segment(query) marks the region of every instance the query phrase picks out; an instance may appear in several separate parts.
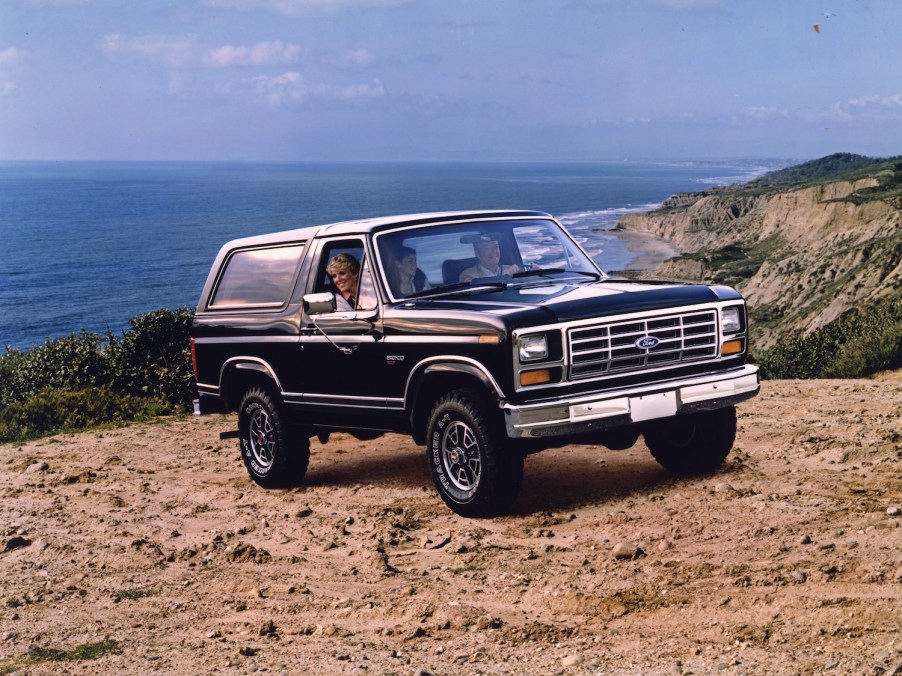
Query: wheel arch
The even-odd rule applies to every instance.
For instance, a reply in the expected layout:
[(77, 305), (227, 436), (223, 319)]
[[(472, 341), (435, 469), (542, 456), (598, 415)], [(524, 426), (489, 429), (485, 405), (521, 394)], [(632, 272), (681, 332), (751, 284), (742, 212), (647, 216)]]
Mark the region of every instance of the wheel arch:
[(229, 360), (223, 365), (220, 377), (220, 390), (228, 411), (237, 411), (240, 404), (243, 393), (253, 386), (261, 387), (268, 391), (281, 406), (282, 400), (282, 389), (278, 378), (269, 364), (261, 359), (253, 357), (237, 357)]
[(436, 400), (444, 394), (457, 389), (473, 389), (483, 391), (496, 401), (503, 398), (503, 393), (495, 380), (478, 362), (471, 363), (464, 361), (436, 361), (422, 365), (412, 373), (408, 384), (406, 398), (406, 407), (409, 412), (412, 437), (417, 444), (425, 444), (425, 435), (428, 416)]

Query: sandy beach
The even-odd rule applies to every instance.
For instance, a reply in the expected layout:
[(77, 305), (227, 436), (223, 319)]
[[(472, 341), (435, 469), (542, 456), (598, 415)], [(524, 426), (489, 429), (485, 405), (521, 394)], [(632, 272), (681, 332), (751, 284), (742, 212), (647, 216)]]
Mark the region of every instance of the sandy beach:
[(636, 258), (627, 265), (625, 271), (653, 271), (660, 267), (667, 259), (680, 255), (681, 251), (670, 241), (645, 233), (626, 230), (615, 230), (609, 231), (625, 244), (626, 248), (631, 252), (636, 254)]

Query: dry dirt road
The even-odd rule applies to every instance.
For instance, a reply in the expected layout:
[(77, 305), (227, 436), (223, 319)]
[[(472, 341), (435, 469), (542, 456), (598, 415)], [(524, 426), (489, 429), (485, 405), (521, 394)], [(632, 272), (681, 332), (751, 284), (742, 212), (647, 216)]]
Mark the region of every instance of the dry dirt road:
[(219, 441), (218, 433), (233, 426), (230, 417), (176, 419), (0, 447), (0, 673), (127, 673), (598, 674), (902, 674), (902, 371), (873, 380), (765, 382), (761, 397), (740, 406), (740, 431), (735, 452), (716, 476), (675, 479), (656, 464), (641, 443), (627, 452), (575, 446), (528, 457), (523, 492), (510, 515), (492, 520), (464, 520), (447, 511), (430, 484), (423, 451), (406, 438), (392, 435), (371, 443), (340, 436), (323, 448), (315, 444), (307, 483), (289, 491), (262, 490), (250, 482), (239, 460), (236, 440)]

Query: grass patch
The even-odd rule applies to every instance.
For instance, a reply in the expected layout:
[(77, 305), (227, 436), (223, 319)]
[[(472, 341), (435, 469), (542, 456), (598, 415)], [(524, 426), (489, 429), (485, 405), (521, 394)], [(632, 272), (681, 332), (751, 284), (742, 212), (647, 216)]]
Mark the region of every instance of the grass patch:
[(122, 649), (118, 641), (108, 637), (98, 642), (81, 644), (71, 649), (66, 650), (49, 647), (35, 646), (30, 647), (24, 659), (4, 663), (0, 665), (0, 675), (11, 674), (27, 667), (46, 662), (69, 662), (95, 660), (110, 654), (122, 654)]
[(68, 661), (94, 660), (109, 654), (121, 654), (122, 650), (118, 641), (107, 637), (103, 641), (81, 644), (69, 650), (65, 650), (35, 646), (29, 647), (28, 656), (29, 661), (33, 663), (52, 661), (56, 662)]
[(21, 600), (17, 597), (11, 597), (7, 599), (5, 603), (6, 607), (12, 609), (21, 607), (25, 605), (30, 605), (34, 602), (26, 595)]
[(127, 589), (112, 593), (112, 597), (116, 603), (125, 600), (135, 600), (151, 596), (154, 594), (148, 590), (134, 589)]
[(692, 253), (683, 254), (679, 258), (685, 260), (700, 261), (711, 271), (705, 281), (718, 284), (735, 285), (750, 278), (756, 274), (765, 261), (778, 259), (784, 256), (777, 254), (785, 245), (785, 239), (780, 235), (772, 235), (751, 245), (731, 244), (719, 249), (705, 249)]
[(23, 402), (14, 402), (0, 409), (0, 442), (19, 442), (55, 433), (77, 431), (99, 426), (120, 424), (130, 421), (140, 421), (172, 413), (174, 409), (167, 403), (156, 399), (118, 393), (104, 388), (93, 387), (80, 390), (45, 389)]

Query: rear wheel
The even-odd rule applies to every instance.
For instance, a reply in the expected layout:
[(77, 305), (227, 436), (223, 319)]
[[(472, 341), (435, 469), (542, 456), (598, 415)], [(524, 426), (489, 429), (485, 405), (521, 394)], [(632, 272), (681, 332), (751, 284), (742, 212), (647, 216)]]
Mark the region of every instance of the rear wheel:
[(290, 486), (302, 480), (309, 464), (310, 441), (285, 424), (281, 410), (273, 396), (263, 388), (256, 387), (248, 390), (242, 398), (238, 416), (240, 448), (243, 461), (252, 479), (259, 485), (269, 488)]
[(457, 514), (467, 517), (482, 517), (493, 516), (507, 509), (517, 497), (522, 482), (523, 468), (523, 455), (515, 449), (503, 447), (504, 436), (480, 411), (490, 403), (481, 393), (471, 390), (455, 390), (438, 400), (430, 413), (427, 430), (427, 455), (434, 484), (444, 502)]
[(677, 473), (690, 475), (709, 473), (721, 466), (734, 444), (737, 426), (735, 407), (732, 406), (712, 411), (667, 419), (648, 427), (644, 432), (645, 442), (654, 458), (664, 467)]

